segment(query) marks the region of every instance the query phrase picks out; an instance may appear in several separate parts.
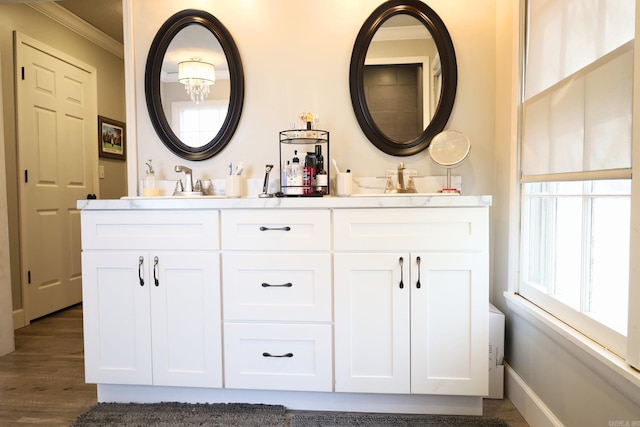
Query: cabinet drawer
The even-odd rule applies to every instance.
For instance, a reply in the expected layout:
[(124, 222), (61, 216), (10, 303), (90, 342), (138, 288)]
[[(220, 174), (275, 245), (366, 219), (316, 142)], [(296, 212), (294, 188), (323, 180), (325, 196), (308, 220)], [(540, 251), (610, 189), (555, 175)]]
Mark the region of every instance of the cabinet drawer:
[(373, 209), (364, 211), (355, 209), (335, 210), (333, 216), (334, 249), (338, 251), (374, 251), (385, 250), (422, 251), (488, 251), (488, 208), (481, 208), (423, 208)]
[(224, 319), (239, 320), (320, 321), (331, 321), (331, 256), (327, 253), (268, 253), (234, 252), (223, 254), (223, 287)]
[(321, 251), (330, 249), (330, 210), (277, 210), (243, 210), (223, 211), (221, 219), (222, 227), (222, 250), (306, 250)]
[(307, 391), (332, 391), (332, 362), (331, 325), (271, 324), (226, 323), (224, 327), (225, 337), (225, 388)]
[(81, 219), (83, 249), (111, 249), (115, 250), (150, 249), (195, 250), (215, 250), (219, 248), (219, 212), (215, 210), (205, 211), (83, 211)]

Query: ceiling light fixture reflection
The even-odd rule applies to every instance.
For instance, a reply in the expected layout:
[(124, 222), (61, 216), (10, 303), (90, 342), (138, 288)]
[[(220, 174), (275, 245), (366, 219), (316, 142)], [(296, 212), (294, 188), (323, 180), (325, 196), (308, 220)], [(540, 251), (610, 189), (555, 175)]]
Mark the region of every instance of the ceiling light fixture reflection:
[(210, 92), (210, 86), (215, 84), (215, 69), (214, 65), (202, 61), (198, 58), (193, 58), (189, 61), (183, 61), (178, 64), (178, 81), (185, 85), (185, 89), (192, 101), (197, 104), (205, 99)]

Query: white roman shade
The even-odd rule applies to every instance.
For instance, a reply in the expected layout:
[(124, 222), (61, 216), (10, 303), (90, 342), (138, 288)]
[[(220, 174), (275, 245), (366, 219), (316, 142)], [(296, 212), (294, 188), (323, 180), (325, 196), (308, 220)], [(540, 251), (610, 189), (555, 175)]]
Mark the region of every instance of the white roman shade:
[(528, 53), (525, 66), (526, 78), (523, 109), (522, 160), (522, 174), (524, 182), (539, 181), (604, 179), (631, 177), (631, 124), (633, 81), (633, 50), (635, 2), (627, 0), (529, 0), (530, 16), (528, 39)]

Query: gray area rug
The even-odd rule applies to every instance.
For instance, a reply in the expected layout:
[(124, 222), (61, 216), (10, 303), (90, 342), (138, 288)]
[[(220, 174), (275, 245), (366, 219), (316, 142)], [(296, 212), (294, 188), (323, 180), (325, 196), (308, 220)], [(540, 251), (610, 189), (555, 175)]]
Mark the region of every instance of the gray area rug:
[(78, 418), (70, 427), (95, 427), (112, 426), (145, 427), (149, 426), (166, 427), (206, 426), (219, 427), (377, 427), (497, 427), (509, 427), (505, 420), (470, 416), (417, 415), (334, 413), (321, 412), (286, 415), (286, 407), (278, 405), (239, 404), (189, 404), (175, 403), (144, 404), (100, 403), (92, 407)]
[(495, 418), (487, 418), (472, 416), (413, 415), (373, 414), (341, 414), (343, 413), (329, 414), (324, 413), (322, 414), (297, 414), (291, 415), (290, 423), (290, 427), (354, 427), (358, 426), (367, 427), (420, 427), (424, 426), (433, 427), (509, 427), (507, 423), (503, 420)]
[(273, 405), (231, 404), (190, 404), (176, 403), (140, 404), (99, 403), (81, 415), (71, 426), (75, 427), (124, 426), (130, 427), (165, 426), (187, 426), (278, 427), (286, 426), (285, 406)]

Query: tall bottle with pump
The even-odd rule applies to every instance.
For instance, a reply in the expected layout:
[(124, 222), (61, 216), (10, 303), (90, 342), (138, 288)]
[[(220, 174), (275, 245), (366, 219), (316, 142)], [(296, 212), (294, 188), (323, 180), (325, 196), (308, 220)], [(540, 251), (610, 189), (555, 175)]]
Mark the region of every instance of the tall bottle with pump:
[(160, 191), (157, 185), (151, 159), (148, 160), (150, 161), (146, 163), (147, 169), (143, 183), (143, 196), (150, 197), (159, 196)]

